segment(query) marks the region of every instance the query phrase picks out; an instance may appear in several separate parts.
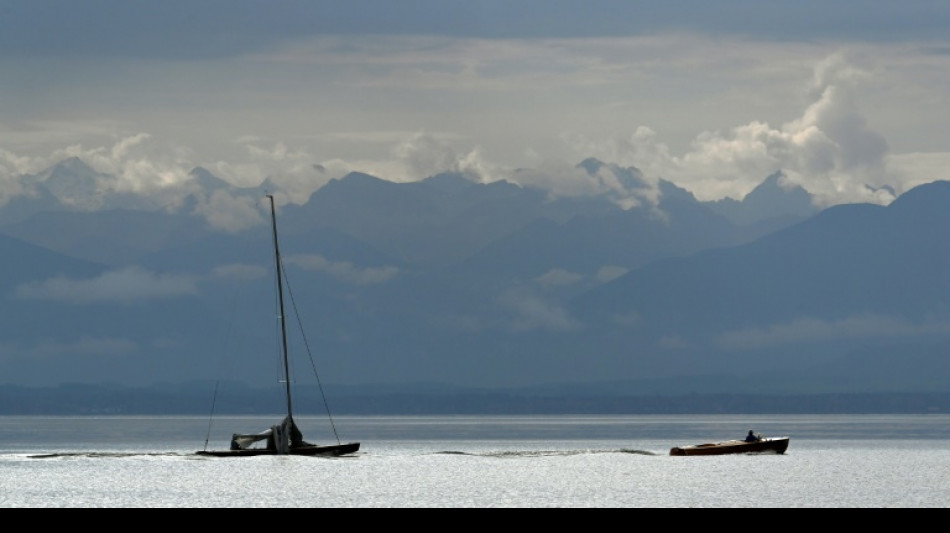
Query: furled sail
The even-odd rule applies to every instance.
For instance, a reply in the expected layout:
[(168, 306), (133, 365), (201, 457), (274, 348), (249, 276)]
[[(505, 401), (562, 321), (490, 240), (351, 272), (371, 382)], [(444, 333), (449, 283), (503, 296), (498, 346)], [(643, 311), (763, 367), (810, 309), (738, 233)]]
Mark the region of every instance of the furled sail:
[(233, 451), (250, 449), (255, 444), (262, 441), (267, 441), (266, 449), (281, 454), (289, 454), (291, 449), (310, 445), (303, 440), (303, 435), (291, 417), (286, 417), (281, 424), (275, 425), (268, 430), (261, 433), (248, 435), (236, 434), (232, 435), (231, 447)]

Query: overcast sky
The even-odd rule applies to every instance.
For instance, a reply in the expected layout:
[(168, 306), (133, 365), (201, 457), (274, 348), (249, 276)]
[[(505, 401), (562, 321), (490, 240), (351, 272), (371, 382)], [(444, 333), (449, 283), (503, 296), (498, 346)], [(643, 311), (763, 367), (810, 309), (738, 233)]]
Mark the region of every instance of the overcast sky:
[(543, 169), (543, 183), (559, 191), (575, 191), (572, 167), (588, 156), (641, 169), (652, 179), (668, 179), (694, 192), (700, 199), (739, 198), (778, 169), (828, 202), (888, 200), (865, 187), (891, 185), (900, 192), (920, 183), (950, 178), (950, 11), (949, 1), (887, 0), (765, 2), (748, 0), (582, 0), (0, 0), (0, 200), (15, 193), (16, 176), (37, 172), (67, 156), (80, 156), (96, 169), (118, 175), (131, 188), (145, 190), (180, 181), (197, 165), (239, 185), (257, 185), (268, 176), (303, 198), (327, 180), (355, 169), (396, 181), (412, 181), (446, 170), (466, 171), (484, 181), (511, 179), (517, 168)]

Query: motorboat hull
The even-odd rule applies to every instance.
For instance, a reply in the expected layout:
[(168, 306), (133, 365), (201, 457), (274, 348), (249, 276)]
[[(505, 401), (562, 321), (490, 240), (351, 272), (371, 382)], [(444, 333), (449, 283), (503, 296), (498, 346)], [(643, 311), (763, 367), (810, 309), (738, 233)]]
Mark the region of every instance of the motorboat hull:
[(789, 437), (767, 438), (752, 442), (748, 442), (740, 440), (728, 441), (673, 448), (669, 451), (671, 456), (706, 456), (740, 454), (784, 454), (789, 446)]

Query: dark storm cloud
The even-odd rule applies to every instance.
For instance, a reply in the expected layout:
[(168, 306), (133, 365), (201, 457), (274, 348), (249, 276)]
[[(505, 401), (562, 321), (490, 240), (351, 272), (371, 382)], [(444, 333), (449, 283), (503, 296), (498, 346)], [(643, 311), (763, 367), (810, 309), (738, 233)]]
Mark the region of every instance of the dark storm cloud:
[(231, 56), (264, 49), (292, 40), (323, 35), (416, 34), (492, 38), (598, 37), (640, 35), (679, 30), (746, 35), (776, 40), (855, 39), (874, 41), (943, 38), (950, 23), (950, 2), (923, 0), (865, 0), (860, 2), (837, 0), (811, 0), (778, 3), (753, 0), (685, 0), (660, 2), (623, 0), (484, 0), (469, 2), (433, 0), (127, 0), (5, 0), (0, 3), (0, 56), (119, 56), (174, 59)]

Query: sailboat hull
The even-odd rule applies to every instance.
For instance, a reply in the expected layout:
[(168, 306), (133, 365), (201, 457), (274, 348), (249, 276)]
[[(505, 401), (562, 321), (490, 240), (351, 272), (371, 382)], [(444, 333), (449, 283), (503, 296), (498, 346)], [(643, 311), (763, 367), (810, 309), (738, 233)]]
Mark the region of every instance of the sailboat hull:
[[(292, 383), (289, 359), (287, 325), (284, 300), (283, 268), (278, 239), (275, 201), (273, 195), (267, 195), (270, 201), (273, 237), (276, 280), (276, 286), (278, 298), (283, 361), (283, 380), (286, 398), (286, 416), (282, 422), (273, 426), (267, 431), (255, 434), (234, 434), (229, 450), (207, 451), (196, 452), (197, 456), (231, 458), (284, 455), (337, 457), (356, 453), (360, 448), (360, 443), (354, 443), (331, 445), (318, 445), (307, 443), (293, 419), (293, 412), (291, 388)], [(267, 444), (261, 447), (254, 447), (255, 444), (265, 440)]]
[(322, 445), (304, 446), (290, 449), (286, 454), (282, 454), (277, 451), (264, 448), (256, 449), (232, 450), (206, 451), (200, 451), (196, 453), (199, 456), (229, 458), (265, 456), (290, 455), (295, 456), (312, 456), (335, 457), (353, 454), (359, 451), (360, 447), (360, 443), (349, 443), (337, 445)]

